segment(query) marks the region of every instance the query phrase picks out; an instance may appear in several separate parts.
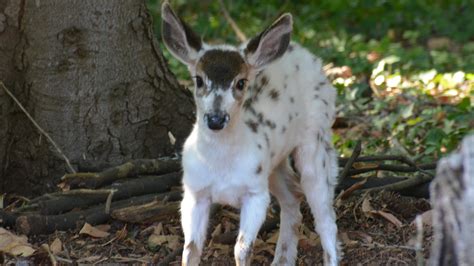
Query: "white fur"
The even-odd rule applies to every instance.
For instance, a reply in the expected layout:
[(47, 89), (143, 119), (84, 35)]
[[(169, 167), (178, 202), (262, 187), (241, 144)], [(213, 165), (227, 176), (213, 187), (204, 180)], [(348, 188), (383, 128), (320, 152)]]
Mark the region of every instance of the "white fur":
[[(185, 143), (183, 153), (183, 184), (185, 196), (182, 205), (182, 222), (185, 239), (185, 250), (183, 254), (183, 264), (198, 264), (203, 247), (210, 204), (214, 202), (230, 205), (241, 208), (240, 231), (234, 251), (237, 265), (249, 265), (251, 246), (265, 218), (266, 210), (270, 200), (270, 190), (281, 204), (281, 230), (273, 265), (295, 265), (298, 238), (295, 231), (301, 220), (299, 209), (299, 201), (288, 186), (288, 182), (293, 178), (290, 170), (286, 162), (289, 155), (293, 153), (297, 169), (301, 175), (302, 188), (314, 215), (316, 228), (325, 252), (325, 265), (336, 265), (338, 261), (335, 216), (332, 204), (336, 182), (337, 168), (336, 155), (331, 145), (331, 126), (335, 117), (335, 105), (336, 91), (327, 80), (322, 71), (321, 61), (299, 45), (292, 43), (293, 49), (271, 64), (253, 81), (258, 84), (260, 77), (267, 76), (268, 82), (259, 98), (253, 105), (254, 109), (276, 125), (275, 130), (260, 125), (256, 134), (244, 123), (249, 119), (255, 119), (251, 112), (240, 110), (232, 114), (230, 124), (222, 130), (215, 132), (208, 129), (203, 120), (198, 106), (197, 121), (192, 132)], [(278, 100), (273, 99), (267, 94), (272, 88), (279, 92)], [(264, 132), (267, 134), (269, 146), (267, 146)], [(262, 172), (256, 172), (260, 164)], [(202, 107), (211, 103), (201, 103)], [(206, 46), (206, 50), (214, 47)], [(197, 249), (193, 252), (194, 244)]]

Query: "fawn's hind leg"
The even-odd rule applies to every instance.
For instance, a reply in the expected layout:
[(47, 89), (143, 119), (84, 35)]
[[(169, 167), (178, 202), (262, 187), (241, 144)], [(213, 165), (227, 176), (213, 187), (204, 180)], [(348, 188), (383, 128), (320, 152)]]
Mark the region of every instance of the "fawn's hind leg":
[(338, 265), (338, 255), (337, 228), (335, 220), (335, 212), (333, 206), (334, 191), (337, 181), (337, 171), (338, 167), (336, 154), (330, 142), (331, 135), (329, 131), (320, 130), (314, 138), (316, 145), (308, 144), (302, 145), (297, 148), (294, 155), (296, 167), (301, 176), (301, 186), (314, 217), (316, 232), (319, 234), (324, 252), (324, 261), (325, 265)]
[(302, 195), (300, 190), (298, 181), (285, 160), (274, 171), (270, 178), (270, 191), (277, 199), (281, 208), (280, 213), (280, 230), (274, 259), (271, 265), (294, 265), (297, 257), (298, 231), (298, 227), (301, 222), (302, 216), (300, 212), (300, 202), (299, 195)]

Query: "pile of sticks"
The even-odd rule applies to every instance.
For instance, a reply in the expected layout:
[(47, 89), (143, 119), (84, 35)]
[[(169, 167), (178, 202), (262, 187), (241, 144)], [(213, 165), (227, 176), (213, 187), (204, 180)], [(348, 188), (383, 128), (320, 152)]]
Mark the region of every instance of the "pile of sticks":
[[(79, 228), (86, 222), (93, 225), (105, 223), (111, 219), (134, 223), (164, 220), (171, 215), (177, 215), (182, 194), (180, 187), (182, 174), (179, 159), (167, 158), (134, 160), (118, 166), (108, 168), (102, 171), (96, 172), (89, 171), (67, 174), (63, 177), (60, 185), (62, 191), (43, 195), (25, 202), (24, 205), (8, 207), (0, 211), (0, 226), (15, 228), (19, 232), (27, 235), (48, 234), (58, 230), (67, 230)], [(436, 169), (436, 163), (428, 164), (416, 164), (404, 156), (359, 156), (361, 152), (361, 146), (359, 141), (350, 158), (339, 158), (339, 164), (342, 169), (340, 173), (338, 190), (340, 198), (346, 198), (353, 194), (384, 190), (399, 192), (403, 195), (422, 197), (428, 197), (429, 192), (428, 186), (433, 177), (431, 170)], [(377, 177), (380, 171), (402, 173), (406, 176), (391, 176)], [(233, 236), (224, 236), (223, 243), (228, 238), (233, 240)], [(278, 221), (270, 221), (276, 226)], [(415, 174), (408, 177), (406, 173)], [(385, 162), (399, 162), (389, 164)]]

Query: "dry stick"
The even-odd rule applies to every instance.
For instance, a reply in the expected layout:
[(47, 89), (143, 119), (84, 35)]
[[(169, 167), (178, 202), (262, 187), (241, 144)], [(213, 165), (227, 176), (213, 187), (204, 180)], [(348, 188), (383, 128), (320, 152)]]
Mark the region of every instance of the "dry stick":
[[(414, 161), (407, 157), (402, 155), (378, 155), (374, 156), (363, 156), (356, 158), (355, 162), (364, 162), (385, 161), (398, 161), (406, 164), (414, 168), (418, 171), (433, 177), (433, 174), (427, 171), (420, 166), (415, 163)], [(339, 160), (339, 164), (341, 165), (345, 165), (349, 159), (344, 158), (340, 158)], [(422, 166), (430, 166), (428, 170), (430, 169), (434, 169), (436, 166), (436, 162), (429, 164), (425, 164)]]
[(345, 178), (348, 174), (354, 162), (360, 154), (361, 152), (361, 141), (359, 140), (356, 144), (353, 152), (351, 156), (344, 167), (343, 171), (342, 171), (338, 180), (341, 180)]
[(242, 42), (246, 42), (247, 40), (247, 39), (246, 35), (242, 32), (238, 26), (232, 18), (227, 10), (224, 5), (223, 0), (219, 0), (219, 3), (221, 7), (221, 9), (225, 18), (232, 28), (240, 41)]
[[(421, 171), (418, 169), (425, 170), (434, 170), (436, 167), (436, 163), (431, 163), (427, 164), (421, 164), (416, 166), (418, 167), (406, 166), (395, 165), (387, 164), (380, 164), (374, 167), (370, 167), (358, 169), (353, 169), (349, 170), (349, 175), (356, 175), (368, 172), (375, 171), (382, 171), (403, 172), (417, 172)], [(431, 178), (433, 178), (433, 176), (431, 175), (427, 175)]]
[(63, 158), (67, 165), (71, 173), (76, 173), (76, 172), (70, 163), (69, 159), (68, 159), (59, 147), (49, 135), (49, 134), (42, 129), (27, 111), (19, 101), (4, 84), (3, 81), (0, 81), (0, 84), (8, 95), (12, 98), (15, 102), (25, 114), (35, 126), (49, 141)]
[(362, 193), (369, 192), (385, 190), (390, 191), (398, 191), (412, 187), (428, 182), (432, 180), (432, 178), (428, 176), (420, 175), (421, 176), (416, 176), (402, 181), (386, 185), (378, 187), (371, 188), (369, 189), (365, 189), (358, 191), (358, 193)]

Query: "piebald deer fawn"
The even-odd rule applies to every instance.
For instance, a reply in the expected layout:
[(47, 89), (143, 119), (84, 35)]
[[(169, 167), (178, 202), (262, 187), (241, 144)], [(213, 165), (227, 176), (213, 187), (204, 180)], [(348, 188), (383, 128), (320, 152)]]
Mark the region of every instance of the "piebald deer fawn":
[[(331, 126), (335, 117), (335, 104), (336, 92), (323, 73), (321, 60), (296, 43), (290, 43), (292, 28), (292, 16), (288, 13), (283, 15), (256, 37), (238, 47), (227, 45), (210, 45), (203, 42), (172, 10), (167, 0), (162, 6), (162, 34), (164, 43), (172, 54), (187, 66), (195, 82), (194, 96), (197, 110), (196, 123), (184, 146), (182, 159), (184, 196), (181, 205), (181, 218), (185, 241), (181, 265), (198, 265), (205, 241), (211, 203), (227, 204), (241, 208), (240, 228), (234, 251), (236, 265), (250, 265), (252, 245), (265, 218), (271, 192), (276, 197), (281, 208), (280, 231), (273, 265), (294, 265), (297, 255), (298, 229), (301, 219), (299, 195), (303, 192), (314, 216), (316, 230), (320, 237), (326, 265), (338, 265), (337, 229), (334, 210), (332, 206), (337, 173), (337, 158), (331, 143)], [(294, 174), (288, 162), (289, 155), (294, 157), (295, 166), (300, 178)]]

